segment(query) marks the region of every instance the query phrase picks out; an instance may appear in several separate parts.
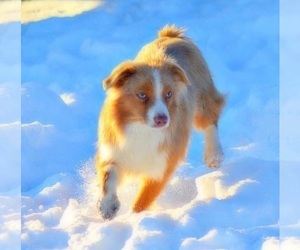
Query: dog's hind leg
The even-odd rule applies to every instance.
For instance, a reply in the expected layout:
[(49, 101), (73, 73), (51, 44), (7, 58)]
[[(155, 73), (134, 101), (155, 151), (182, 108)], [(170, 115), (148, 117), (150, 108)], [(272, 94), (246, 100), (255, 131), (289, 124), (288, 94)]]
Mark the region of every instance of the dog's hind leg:
[(204, 160), (207, 165), (212, 168), (217, 167), (219, 167), (221, 163), (224, 159), (224, 155), (223, 152), (219, 139), (217, 125), (213, 124), (208, 126), (204, 129), (205, 141)]
[(204, 162), (210, 167), (219, 167), (224, 158), (223, 150), (219, 141), (218, 130), (218, 119), (225, 101), (223, 96), (216, 92), (212, 91), (209, 95), (203, 95), (198, 97), (198, 105), (195, 117), (194, 118), (194, 126), (198, 129), (204, 130), (205, 139)]
[(163, 189), (174, 171), (176, 167), (179, 160), (179, 157), (174, 157), (173, 159), (169, 160), (167, 169), (163, 176), (161, 180), (157, 180), (149, 178), (145, 178), (142, 183), (137, 196), (134, 203), (133, 208), (132, 208), (134, 212), (140, 212), (145, 210), (150, 207), (150, 206), (160, 194)]
[(133, 206), (133, 211), (136, 212), (140, 212), (146, 210), (153, 202), (159, 195), (164, 187), (167, 181), (168, 180), (164, 178), (163, 180), (159, 181), (152, 179), (144, 179), (137, 196)]

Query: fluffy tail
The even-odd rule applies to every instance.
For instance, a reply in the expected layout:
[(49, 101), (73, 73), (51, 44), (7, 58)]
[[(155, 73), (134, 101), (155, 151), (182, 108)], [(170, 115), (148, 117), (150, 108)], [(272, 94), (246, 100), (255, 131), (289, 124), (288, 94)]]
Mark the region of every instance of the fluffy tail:
[(174, 38), (180, 38), (184, 39), (185, 37), (184, 35), (185, 29), (181, 28), (178, 28), (174, 25), (167, 25), (161, 29), (158, 33), (158, 37), (161, 38), (165, 37)]

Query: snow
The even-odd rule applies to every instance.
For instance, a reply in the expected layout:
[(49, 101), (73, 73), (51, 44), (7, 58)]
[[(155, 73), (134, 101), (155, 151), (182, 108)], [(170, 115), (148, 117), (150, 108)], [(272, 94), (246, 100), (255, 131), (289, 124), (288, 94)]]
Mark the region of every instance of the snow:
[(53, 17), (72, 17), (95, 8), (102, 4), (102, 1), (97, 1), (93, 0), (91, 1), (78, 1), (70, 0), (66, 1), (56, 0), (44, 2), (22, 2), (22, 23), (26, 23), (34, 21), (38, 21), (46, 19)]
[[(75, 181), (73, 176), (64, 175), (48, 180), (33, 192), (25, 193), (23, 199), (23, 231), (22, 236), (24, 249), (41, 248), (53, 248), (53, 242), (48, 240), (48, 233), (58, 238), (59, 242), (58, 248), (83, 249), (222, 249), (231, 249), (232, 245), (237, 245), (239, 249), (246, 249), (252, 247), (259, 249), (268, 237), (278, 238), (278, 227), (277, 223), (278, 215), (278, 191), (263, 188), (267, 185), (274, 187), (278, 186), (278, 164), (274, 162), (266, 162), (256, 159), (245, 159), (223, 166), (222, 174), (220, 171), (205, 174), (195, 179), (191, 177), (181, 178), (175, 176), (167, 189), (153, 209), (140, 214), (131, 214), (128, 207), (133, 198), (133, 194), (137, 187), (136, 183), (132, 182), (126, 183), (120, 190), (119, 195), (123, 206), (118, 216), (113, 221), (103, 221), (96, 208), (97, 190), (99, 189), (94, 178), (94, 167), (92, 161), (88, 162), (80, 170), (81, 182), (84, 186), (74, 190)], [(249, 174), (257, 180), (255, 182), (248, 179)], [(200, 195), (210, 189), (210, 195)], [(237, 166), (241, 170), (235, 174)], [(190, 166), (182, 166), (183, 169)], [(257, 195), (253, 198), (253, 192)], [(181, 198), (185, 197), (184, 203)]]
[(72, 105), (75, 101), (76, 103), (76, 98), (74, 93), (62, 93), (60, 96), (60, 97), (66, 105)]
[[(20, 24), (8, 21), (16, 19), (16, 14), (10, 5), (0, 4), (14, 14), (13, 19), (6, 15), (0, 15), (0, 106), (5, 108), (0, 109), (0, 249), (7, 249), (37, 249), (165, 249), (257, 249), (270, 250), (281, 249), (288, 250), (300, 248), (300, 221), (299, 217), (300, 201), (298, 197), (300, 170), (298, 124), (295, 119), (299, 114), (296, 59), (299, 54), (299, 43), (289, 41), (300, 37), (289, 23), (295, 22), (298, 12), (294, 2), (280, 3), (281, 13), (281, 23), (280, 52), (283, 65), (279, 65), (279, 2), (264, 0), (259, 4), (248, 1), (187, 1), (183, 5), (182, 1), (116, 1), (103, 2), (89, 1), (84, 5), (71, 1), (63, 1), (65, 6), (69, 4), (73, 8), (49, 8), (48, 12), (39, 12), (41, 6), (35, 1), (28, 2), (40, 17), (25, 15), (27, 19), (22, 25), (22, 39), (20, 44)], [(133, 58), (141, 47), (155, 37), (158, 30), (168, 23), (187, 28), (186, 32), (201, 49), (211, 69), (215, 83), (221, 92), (227, 94), (227, 103), (219, 125), (221, 143), (225, 152), (225, 160), (221, 167), (215, 170), (208, 169), (201, 160), (204, 147), (204, 136), (193, 131), (186, 161), (179, 167), (165, 190), (150, 210), (137, 214), (131, 212), (130, 207), (138, 187), (136, 180), (127, 180), (118, 190), (121, 206), (118, 216), (110, 221), (104, 221), (97, 210), (99, 194), (93, 159), (96, 141), (98, 116), (105, 97), (101, 82), (119, 62)], [(279, 85), (279, 80), (287, 85)], [(279, 78), (279, 66), (282, 71)]]
[(296, 193), (299, 188), (300, 166), (299, 147), (300, 149), (299, 139), (300, 135), (299, 128), (296, 124), (299, 124), (300, 115), (299, 90), (296, 86), (300, 86), (297, 78), (299, 67), (299, 61), (300, 49), (299, 42), (300, 34), (299, 29), (295, 28), (291, 24), (298, 21), (298, 14), (300, 7), (299, 2), (294, 4), (289, 0), (284, 3), (280, 3), (281, 10), (280, 27), (281, 36), (280, 37), (280, 56), (281, 54), (280, 79), (281, 83), (280, 88), (280, 164), (280, 224), (284, 225), (280, 231), (280, 235), (287, 240), (281, 244), (288, 249), (295, 249), (299, 248), (300, 230), (300, 220), (297, 212), (300, 208), (300, 197)]
[[(21, 29), (19, 24), (13, 23), (9, 23), (5, 25), (0, 24), (0, 111), (0, 249), (17, 249), (20, 245), (20, 232), (21, 228), (20, 221), (21, 217), (20, 212), (21, 203), (20, 198), (21, 173), (20, 169), (21, 161), (21, 153), (20, 148), (21, 140), (20, 103), (21, 105), (20, 94), (20, 58), (21, 54), (20, 45), (20, 39)], [(7, 16), (0, 13), (0, 23), (2, 22), (2, 17)], [(3, 3), (1, 1), (0, 6), (2, 12)], [(16, 18), (12, 12), (12, 19)], [(12, 4), (9, 8), (11, 9)]]
[(5, 23), (12, 22), (16, 22), (20, 20), (21, 4), (21, 2), (19, 1), (1, 1), (0, 4), (0, 24)]

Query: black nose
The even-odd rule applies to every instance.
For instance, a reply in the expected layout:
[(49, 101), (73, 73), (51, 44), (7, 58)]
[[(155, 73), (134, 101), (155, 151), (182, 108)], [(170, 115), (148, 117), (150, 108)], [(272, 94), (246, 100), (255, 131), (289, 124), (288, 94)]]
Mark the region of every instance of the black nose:
[(168, 120), (168, 117), (167, 116), (163, 114), (160, 114), (156, 116), (155, 115), (154, 119), (156, 127), (162, 127), (167, 124)]

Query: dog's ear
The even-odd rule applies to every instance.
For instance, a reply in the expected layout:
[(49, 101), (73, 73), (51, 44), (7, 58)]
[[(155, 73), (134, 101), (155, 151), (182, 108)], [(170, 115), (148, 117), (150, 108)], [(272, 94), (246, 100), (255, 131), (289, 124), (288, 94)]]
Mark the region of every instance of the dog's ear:
[(112, 72), (111, 75), (104, 79), (103, 83), (103, 87), (106, 91), (107, 90), (112, 87), (119, 87), (123, 86), (126, 80), (127, 80), (133, 75), (137, 72), (137, 68), (135, 63), (132, 61), (126, 61), (117, 66)]
[(180, 82), (184, 83), (188, 85), (190, 84), (190, 82), (185, 72), (178, 64), (174, 63), (170, 63), (169, 65), (168, 63), (168, 69), (171, 74), (175, 79), (176, 80)]

